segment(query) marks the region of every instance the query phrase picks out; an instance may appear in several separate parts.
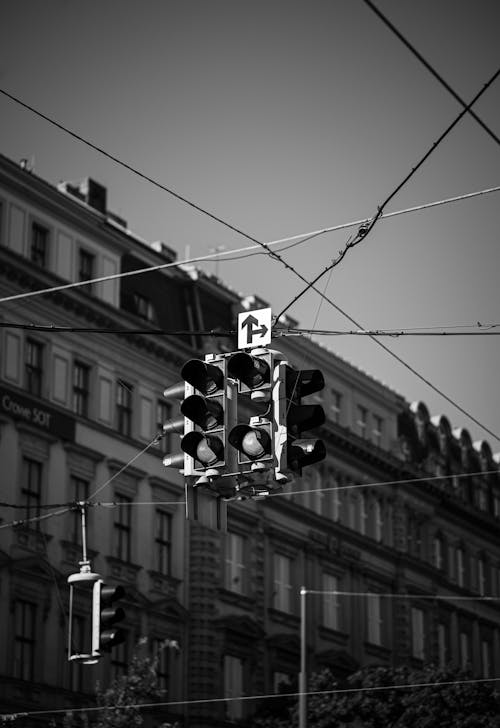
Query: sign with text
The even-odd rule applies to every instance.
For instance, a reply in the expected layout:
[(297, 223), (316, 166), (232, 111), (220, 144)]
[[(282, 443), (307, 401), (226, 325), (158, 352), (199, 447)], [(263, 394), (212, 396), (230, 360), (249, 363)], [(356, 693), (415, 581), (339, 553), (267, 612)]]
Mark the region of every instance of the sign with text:
[(15, 392), (4, 387), (0, 387), (0, 413), (49, 433), (67, 440), (74, 441), (75, 435), (75, 419), (28, 396)]
[(271, 341), (271, 308), (266, 308), (257, 310), (240, 313), (238, 316), (238, 348), (241, 349), (260, 346), (267, 346)]

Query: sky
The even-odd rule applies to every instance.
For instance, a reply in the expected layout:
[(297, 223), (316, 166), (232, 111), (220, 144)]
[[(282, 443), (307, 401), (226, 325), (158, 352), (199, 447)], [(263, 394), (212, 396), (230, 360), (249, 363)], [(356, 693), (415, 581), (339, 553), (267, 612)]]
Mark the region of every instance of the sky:
[[(85, 0), (2, 0), (0, 7), (0, 88), (131, 166), (262, 243), (372, 217), (459, 114), (462, 107), (362, 0)], [(310, 290), (287, 311), (304, 329), (351, 331), (355, 328), (342, 311), (366, 329), (444, 329), (500, 323), (498, 210), (500, 193), (494, 193), (379, 220), (368, 236), (316, 284), (337, 308)], [(108, 187), (108, 208), (126, 219), (131, 230), (146, 241), (161, 240), (176, 250), (179, 259), (206, 255), (218, 249), (227, 256), (198, 265), (244, 295), (257, 294), (278, 314), (305, 288), (302, 280), (281, 263), (262, 254), (231, 261), (230, 251), (252, 244), (247, 238), (144, 180), (0, 93), (0, 152), (14, 160), (29, 158), (37, 175), (52, 183), (91, 177)], [(408, 399), (425, 401), (432, 415), (446, 414), (453, 428), (468, 427), (473, 440), (486, 439), (494, 452), (500, 452), (500, 388), (498, 384), (498, 336), (403, 336), (380, 341), (450, 400), (445, 398), (366, 336), (315, 336), (315, 340)], [(469, 102), (500, 67), (498, 36), (500, 5), (497, 0), (373, 0), (379, 9), (462, 98)], [(386, 214), (500, 185), (500, 145), (466, 114), (389, 203)], [(330, 265), (357, 230), (357, 225), (313, 238), (279, 253), (290, 266), (309, 281)], [(500, 137), (500, 77), (485, 91), (473, 111)]]

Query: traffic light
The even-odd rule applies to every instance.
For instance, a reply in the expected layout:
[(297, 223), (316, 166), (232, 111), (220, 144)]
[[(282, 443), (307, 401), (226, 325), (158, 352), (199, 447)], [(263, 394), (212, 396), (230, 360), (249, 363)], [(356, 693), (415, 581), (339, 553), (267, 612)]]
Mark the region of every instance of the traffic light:
[(92, 653), (98, 656), (104, 652), (110, 652), (113, 647), (125, 641), (125, 634), (123, 630), (115, 625), (125, 619), (125, 613), (122, 607), (115, 603), (124, 598), (125, 592), (122, 586), (113, 586), (107, 585), (100, 579), (95, 582), (93, 589), (92, 639)]
[[(229, 358), (227, 368), (229, 377), (237, 381), (238, 400), (237, 418), (240, 423), (233, 427), (228, 434), (228, 442), (238, 452), (238, 463), (240, 472), (263, 470), (274, 467), (273, 399), (272, 395), (274, 383), (273, 377), (275, 352), (267, 349), (255, 349), (253, 353), (239, 352), (232, 354)], [(240, 422), (247, 414), (249, 420), (245, 423)]]
[(309, 395), (322, 390), (324, 386), (324, 380), (322, 372), (316, 369), (310, 370), (296, 370), (287, 365), (281, 367), (281, 396), (279, 400), (279, 420), (284, 421), (286, 428), (286, 468), (300, 475), (303, 467), (311, 465), (322, 460), (326, 457), (326, 450), (323, 440), (311, 438), (301, 438), (302, 433), (322, 425), (325, 421), (325, 414), (322, 406), (318, 404), (303, 404), (302, 399)]
[(231, 465), (231, 459), (226, 450), (226, 435), (229, 427), (232, 423), (234, 401), (232, 384), (227, 378), (227, 359), (225, 355), (216, 355), (208, 354), (204, 360), (192, 359), (183, 366), (181, 374), (185, 382), (185, 396), (180, 409), (185, 418), (184, 423), (184, 435), (181, 441), (181, 448), (185, 454), (184, 465), (184, 475), (204, 475), (218, 476)]

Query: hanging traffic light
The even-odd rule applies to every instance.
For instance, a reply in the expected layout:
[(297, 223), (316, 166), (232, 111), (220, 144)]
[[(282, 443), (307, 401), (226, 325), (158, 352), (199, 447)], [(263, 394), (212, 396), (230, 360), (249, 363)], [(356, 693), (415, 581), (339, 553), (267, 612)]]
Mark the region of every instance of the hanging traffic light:
[(326, 457), (326, 450), (323, 440), (310, 438), (301, 438), (302, 433), (322, 425), (325, 421), (325, 414), (322, 406), (318, 404), (302, 404), (302, 398), (322, 390), (324, 386), (324, 378), (321, 370), (296, 370), (287, 365), (281, 369), (284, 380), (283, 392), (285, 396), (280, 399), (281, 418), (286, 424), (286, 468), (301, 475), (302, 468), (320, 461)]
[[(229, 357), (227, 369), (230, 377), (237, 381), (238, 399), (238, 407), (237, 418), (240, 423), (231, 429), (228, 435), (228, 442), (237, 452), (239, 469), (243, 472), (268, 469), (274, 466), (273, 402), (272, 398), (273, 384), (274, 352), (267, 349), (255, 349), (253, 353), (239, 352), (233, 354)], [(248, 417), (246, 424), (240, 421)], [(260, 410), (256, 414), (255, 407)]]
[(110, 652), (113, 647), (125, 641), (125, 632), (120, 628), (114, 626), (125, 619), (125, 613), (122, 607), (114, 604), (125, 597), (125, 591), (121, 585), (114, 586), (107, 585), (100, 579), (95, 582), (93, 589), (92, 641), (92, 653), (98, 656), (105, 652)]

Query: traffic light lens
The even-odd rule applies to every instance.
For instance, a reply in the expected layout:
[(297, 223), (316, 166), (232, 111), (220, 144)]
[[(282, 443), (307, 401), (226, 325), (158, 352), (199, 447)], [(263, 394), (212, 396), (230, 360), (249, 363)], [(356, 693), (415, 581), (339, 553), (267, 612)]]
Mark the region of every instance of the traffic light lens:
[(270, 382), (270, 369), (269, 365), (264, 359), (252, 356), (244, 352), (240, 352), (233, 355), (230, 359), (228, 365), (228, 370), (231, 376), (241, 381), (251, 390), (261, 386)]
[(266, 446), (269, 441), (267, 433), (261, 430), (251, 430), (242, 438), (241, 449), (250, 459), (256, 459), (266, 454)]
[(206, 437), (200, 440), (200, 441), (196, 449), (196, 459), (204, 465), (211, 465), (222, 459), (223, 453), (223, 446), (221, 441), (216, 438), (211, 438), (209, 441)]

